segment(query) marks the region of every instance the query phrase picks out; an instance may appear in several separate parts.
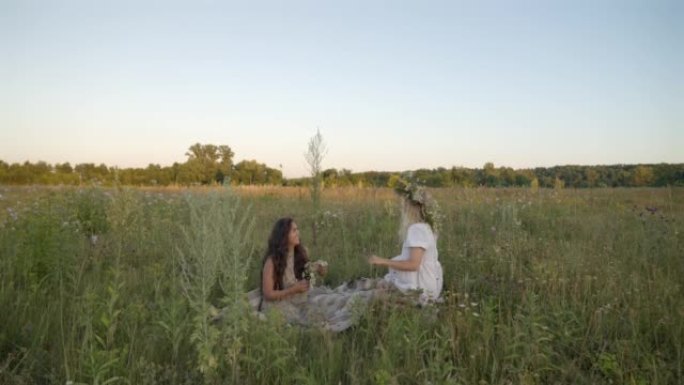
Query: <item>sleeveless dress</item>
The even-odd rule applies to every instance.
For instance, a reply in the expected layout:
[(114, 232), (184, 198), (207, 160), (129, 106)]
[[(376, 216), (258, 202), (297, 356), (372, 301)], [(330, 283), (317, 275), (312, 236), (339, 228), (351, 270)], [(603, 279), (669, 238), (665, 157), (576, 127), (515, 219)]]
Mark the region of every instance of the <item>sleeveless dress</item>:
[[(278, 311), (288, 323), (306, 326), (317, 326), (335, 332), (339, 332), (345, 330), (354, 324), (361, 312), (354, 309), (363, 309), (376, 294), (377, 283), (382, 279), (369, 279), (363, 278), (343, 284), (333, 289), (325, 286), (311, 287), (306, 293), (299, 293), (282, 300), (272, 301), (262, 300), (260, 289), (253, 290), (248, 293), (248, 298), (253, 310), (257, 311), (261, 302), (261, 313), (267, 313), (273, 311)], [(287, 261), (283, 277), (283, 284), (286, 289), (297, 283), (294, 272), (294, 258), (290, 257)]]

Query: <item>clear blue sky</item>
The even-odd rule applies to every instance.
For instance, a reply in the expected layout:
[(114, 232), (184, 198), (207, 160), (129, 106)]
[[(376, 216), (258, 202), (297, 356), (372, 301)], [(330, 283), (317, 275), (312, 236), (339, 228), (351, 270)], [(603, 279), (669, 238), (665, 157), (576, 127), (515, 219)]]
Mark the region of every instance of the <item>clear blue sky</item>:
[(0, 159), (6, 161), (89, 162), (126, 167), (144, 167), (151, 162), (166, 165), (184, 161), (187, 148), (195, 142), (230, 145), (237, 160), (254, 159), (283, 170), (289, 178), (307, 173), (303, 154), (309, 139), (319, 127), (329, 147), (323, 166), (364, 171), (466, 166), (479, 168), (486, 162), (518, 168), (570, 164), (592, 164), (684, 162), (684, 8), (682, 0), (398, 1), (69, 1), (0, 0)]

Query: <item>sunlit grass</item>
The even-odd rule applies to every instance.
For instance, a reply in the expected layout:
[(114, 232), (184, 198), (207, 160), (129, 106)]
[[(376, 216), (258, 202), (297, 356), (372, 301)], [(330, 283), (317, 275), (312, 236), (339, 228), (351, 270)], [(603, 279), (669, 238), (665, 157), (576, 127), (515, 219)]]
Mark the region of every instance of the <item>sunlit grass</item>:
[[(281, 216), (295, 216), (312, 257), (330, 262), (329, 286), (360, 276), (381, 276), (385, 271), (370, 268), (364, 258), (371, 253), (390, 257), (399, 253), (397, 201), (390, 189), (324, 189), (320, 214), (314, 217), (307, 188), (286, 187), (105, 189), (85, 188), (0, 187), (0, 380), (2, 384), (84, 383), (177, 384), (219, 383), (262, 384), (414, 384), (567, 384), (677, 384), (684, 381), (684, 277), (684, 189), (653, 189), (533, 190), (529, 189), (433, 189), (446, 217), (437, 243), (445, 273), (445, 302), (435, 308), (419, 309), (404, 305), (379, 303), (370, 308), (355, 327), (338, 335), (286, 326), (277, 317), (257, 322), (233, 302), (233, 316), (221, 324), (206, 323), (208, 306), (227, 306), (235, 281), (246, 291), (257, 286), (262, 255), (272, 223)], [(215, 266), (188, 278), (189, 269)], [(312, 244), (311, 228), (318, 228), (317, 244)]]

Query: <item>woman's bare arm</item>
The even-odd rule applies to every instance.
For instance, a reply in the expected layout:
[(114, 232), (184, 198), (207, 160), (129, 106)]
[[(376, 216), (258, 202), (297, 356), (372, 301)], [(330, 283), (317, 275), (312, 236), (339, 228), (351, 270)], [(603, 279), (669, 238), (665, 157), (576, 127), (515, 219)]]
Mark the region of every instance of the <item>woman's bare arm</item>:
[(383, 266), (403, 271), (417, 271), (421, 264), (425, 251), (423, 248), (417, 247), (410, 247), (410, 256), (408, 260), (400, 261), (396, 261), (380, 257), (373, 255), (369, 257), (369, 263), (373, 265)]
[(299, 281), (294, 285), (286, 289), (278, 290), (274, 289), (274, 265), (272, 259), (268, 258), (264, 265), (262, 273), (262, 291), (264, 298), (269, 301), (281, 300), (295, 294), (307, 291), (308, 289), (308, 281), (304, 280)]

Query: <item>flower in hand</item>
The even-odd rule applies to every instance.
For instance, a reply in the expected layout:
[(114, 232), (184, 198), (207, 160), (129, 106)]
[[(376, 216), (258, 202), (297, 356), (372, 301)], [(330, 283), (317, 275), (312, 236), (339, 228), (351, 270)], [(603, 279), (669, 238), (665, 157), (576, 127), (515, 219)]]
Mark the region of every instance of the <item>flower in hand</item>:
[(303, 277), (308, 281), (311, 286), (315, 286), (317, 278), (316, 275), (317, 274), (324, 277), (327, 273), (327, 269), (328, 263), (325, 261), (320, 260), (313, 262), (307, 262), (305, 266), (305, 271), (304, 269)]
[(305, 280), (300, 280), (295, 283), (293, 287), (294, 287), (294, 292), (297, 293), (302, 293), (306, 292), (309, 288), (309, 281)]

